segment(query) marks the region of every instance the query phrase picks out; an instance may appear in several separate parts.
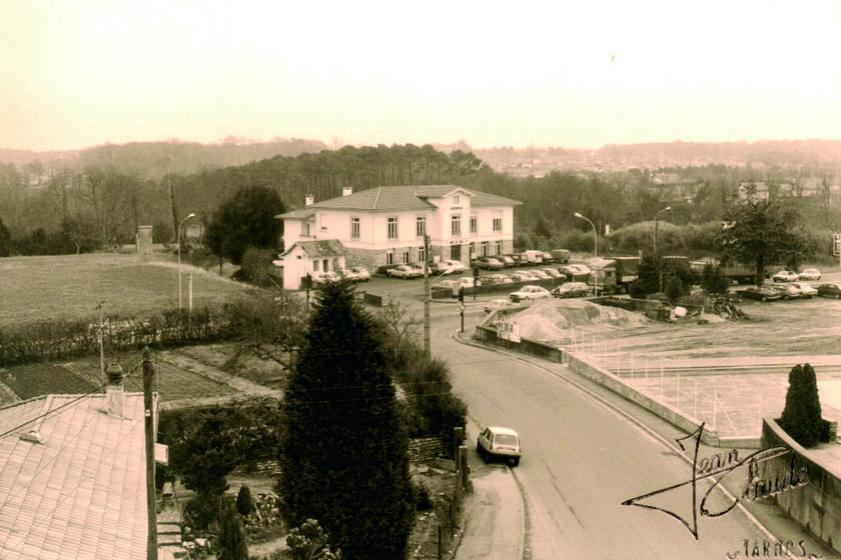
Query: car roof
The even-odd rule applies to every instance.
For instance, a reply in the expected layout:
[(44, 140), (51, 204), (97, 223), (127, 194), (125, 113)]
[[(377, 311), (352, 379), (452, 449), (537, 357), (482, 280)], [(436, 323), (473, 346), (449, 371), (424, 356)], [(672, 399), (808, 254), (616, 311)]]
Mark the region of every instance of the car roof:
[(486, 428), (492, 432), (492, 433), (497, 434), (505, 434), (509, 435), (518, 436), (517, 432), (514, 430), (509, 428), (496, 426), (489, 426)]

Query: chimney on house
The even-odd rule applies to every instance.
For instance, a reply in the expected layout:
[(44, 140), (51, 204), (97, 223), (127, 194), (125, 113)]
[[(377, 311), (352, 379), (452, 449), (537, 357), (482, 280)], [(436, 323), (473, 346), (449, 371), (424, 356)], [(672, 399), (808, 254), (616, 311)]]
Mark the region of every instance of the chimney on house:
[(314, 197), (312, 194), (308, 194), (306, 195), (305, 196), (305, 206), (311, 206), (314, 202)]
[(117, 364), (109, 364), (106, 368), (108, 383), (106, 389), (106, 406), (108, 414), (117, 417), (123, 417), (124, 388), (122, 379), (123, 375), (123, 369)]
[(353, 187), (351, 186), (346, 186), (348, 187), (343, 187), (342, 196), (349, 196), (353, 194)]

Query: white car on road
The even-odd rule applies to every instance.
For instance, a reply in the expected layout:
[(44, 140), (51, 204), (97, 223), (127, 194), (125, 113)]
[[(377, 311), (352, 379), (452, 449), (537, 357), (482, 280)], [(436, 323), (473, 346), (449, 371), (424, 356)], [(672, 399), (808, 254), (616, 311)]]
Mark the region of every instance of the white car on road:
[(813, 286), (806, 282), (795, 282), (791, 284), (791, 285), (799, 289), (803, 297), (809, 297), (816, 296), (818, 293), (817, 289), (813, 287)]
[(509, 294), (509, 298), (514, 302), (519, 302), (528, 299), (538, 299), (552, 297), (549, 291), (542, 287), (533, 285), (526, 285), (516, 291)]
[(407, 279), (423, 277), (424, 273), (422, 268), (411, 265), (400, 265), (398, 266), (387, 270), (386, 274), (389, 276)]
[(490, 426), (482, 430), (477, 439), (477, 452), (483, 460), (488, 461), (497, 458), (506, 461), (512, 466), (517, 466), (520, 461), (522, 450), (517, 432), (509, 428)]

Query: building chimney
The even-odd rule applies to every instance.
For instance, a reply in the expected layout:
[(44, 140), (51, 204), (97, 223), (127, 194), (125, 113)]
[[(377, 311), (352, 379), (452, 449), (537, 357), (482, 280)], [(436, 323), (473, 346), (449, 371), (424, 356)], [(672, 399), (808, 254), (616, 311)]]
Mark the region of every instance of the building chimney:
[(124, 391), (122, 378), (123, 374), (122, 368), (117, 364), (109, 364), (106, 368), (106, 372), (108, 380), (108, 384), (106, 388), (106, 407), (109, 415), (123, 417), (123, 409)]
[(311, 206), (314, 202), (314, 197), (312, 194), (308, 194), (306, 195), (305, 196), (305, 206)]
[(349, 196), (353, 194), (353, 187), (351, 186), (346, 186), (348, 187), (343, 187), (342, 196)]

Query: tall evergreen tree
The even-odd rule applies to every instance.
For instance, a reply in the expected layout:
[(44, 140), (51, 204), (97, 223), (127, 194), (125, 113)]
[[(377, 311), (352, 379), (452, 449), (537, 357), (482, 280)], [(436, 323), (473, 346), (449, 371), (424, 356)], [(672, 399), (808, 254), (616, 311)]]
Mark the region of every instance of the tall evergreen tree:
[(413, 493), (408, 468), (407, 439), (399, 418), (394, 386), (388, 373), (386, 354), (373, 319), (355, 301), (352, 288), (344, 283), (330, 283), (320, 290), (305, 342), (301, 350), (296, 371), (290, 379), (284, 402), (286, 423), (280, 457), (282, 474), (279, 483), (284, 515), (290, 526), (298, 526), (310, 518), (318, 519), (330, 536), (332, 545), (341, 548), (347, 559), (403, 559), (413, 520)]
[(815, 372), (811, 365), (806, 364), (802, 367), (798, 364), (792, 368), (789, 377), (789, 385), (786, 397), (785, 406), (779, 422), (782, 428), (796, 441), (805, 448), (813, 447), (819, 444), (822, 424), (821, 411)]

